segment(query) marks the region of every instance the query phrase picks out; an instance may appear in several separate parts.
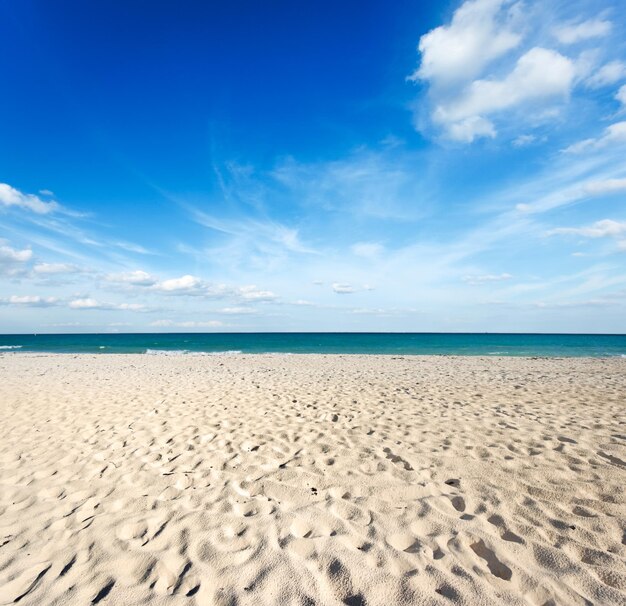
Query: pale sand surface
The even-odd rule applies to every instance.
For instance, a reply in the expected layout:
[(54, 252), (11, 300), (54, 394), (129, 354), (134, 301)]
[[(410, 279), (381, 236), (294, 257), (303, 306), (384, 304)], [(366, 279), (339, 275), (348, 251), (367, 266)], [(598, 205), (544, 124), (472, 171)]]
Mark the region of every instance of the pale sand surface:
[(0, 355), (0, 603), (41, 604), (302, 604), (389, 606), (395, 604), (626, 604), (626, 360), (343, 356), (180, 356)]

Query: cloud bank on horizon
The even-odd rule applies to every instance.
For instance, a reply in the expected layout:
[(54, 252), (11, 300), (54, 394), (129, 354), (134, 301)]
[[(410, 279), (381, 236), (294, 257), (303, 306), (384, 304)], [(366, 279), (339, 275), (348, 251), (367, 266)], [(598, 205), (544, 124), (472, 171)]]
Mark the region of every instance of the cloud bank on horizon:
[[(197, 5), (174, 16), (159, 6), (151, 16), (129, 13), (110, 53), (103, 48), (120, 17), (110, 6), (59, 14), (38, 1), (28, 10), (13, 6), (0, 9), (0, 18), (21, 24), (0, 46), (10, 46), (20, 59), (4, 68), (5, 84), (16, 93), (0, 101), (3, 146), (0, 152), (0, 332), (338, 330), (626, 332), (626, 18), (617, 3), (466, 0), (441, 13), (439, 3), (410, 8), (376, 3), (337, 10), (323, 2), (302, 16), (281, 3), (250, 15)], [(270, 29), (266, 35), (253, 25), (262, 22)], [(323, 50), (318, 35), (323, 26), (326, 38)], [(346, 23), (351, 23), (352, 39), (346, 40)]]

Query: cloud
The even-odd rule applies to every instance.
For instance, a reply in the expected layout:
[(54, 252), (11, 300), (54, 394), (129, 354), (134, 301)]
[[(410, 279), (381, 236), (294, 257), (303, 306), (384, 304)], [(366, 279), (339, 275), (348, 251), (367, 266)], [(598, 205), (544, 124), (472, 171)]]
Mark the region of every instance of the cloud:
[(390, 148), (374, 149), (359, 147), (346, 156), (338, 159), (322, 162), (300, 163), (292, 158), (280, 161), (270, 175), (280, 190), (287, 191), (289, 203), (296, 199), (304, 208), (314, 209), (318, 215), (325, 211), (366, 218), (393, 220), (410, 220), (423, 215), (430, 204), (430, 193), (425, 184), (424, 172), (414, 170), (416, 165), (423, 157), (402, 149)]
[[(583, 105), (579, 98), (593, 89), (613, 84), (626, 77), (626, 65), (616, 53), (621, 52), (608, 37), (614, 25), (602, 15), (563, 21), (562, 16), (565, 12), (558, 4), (533, 1), (528, 3), (512, 0), (466, 0), (454, 13), (450, 22), (433, 29), (421, 37), (418, 47), (420, 54), (420, 66), (408, 79), (425, 83), (415, 107), (415, 127), (426, 135), (436, 134), (444, 139), (467, 144), (482, 139), (495, 139), (501, 131), (508, 133), (516, 146), (526, 145), (534, 140), (546, 141), (549, 136), (543, 131), (541, 135), (513, 133), (515, 129), (564, 128), (572, 122), (565, 120), (570, 106), (576, 109)], [(587, 106), (601, 103), (595, 96), (586, 100)]]
[(619, 101), (625, 108), (626, 106), (626, 84), (625, 84), (620, 87), (615, 96), (615, 99)]
[(193, 295), (205, 294), (206, 286), (204, 282), (198, 277), (187, 274), (180, 277), (166, 280), (154, 284), (154, 289), (164, 293), (173, 293)]
[(142, 270), (136, 270), (127, 272), (108, 274), (105, 278), (107, 281), (117, 283), (144, 286), (153, 286), (157, 281), (152, 275)]
[(0, 304), (28, 307), (50, 307), (58, 304), (58, 299), (54, 297), (45, 297), (30, 295), (13, 295), (7, 298), (0, 299)]
[(115, 309), (125, 311), (147, 311), (146, 306), (142, 304), (132, 303), (124, 303), (120, 304), (115, 304), (108, 307), (111, 309)]
[(487, 283), (498, 282), (509, 280), (514, 276), (508, 273), (503, 273), (501, 274), (468, 275), (463, 277), (462, 280), (467, 283), (471, 285), (478, 285)]
[(574, 62), (555, 51), (536, 46), (520, 57), (512, 71), (502, 79), (486, 79), (473, 81), (459, 97), (436, 105), (433, 115), (433, 120), (444, 128), (451, 139), (466, 142), (470, 142), (479, 137), (493, 137), (496, 133), (494, 125), (488, 120), (486, 116), (533, 102), (550, 98), (567, 98), (572, 86), (575, 74)]
[(594, 89), (613, 84), (625, 78), (626, 78), (626, 63), (616, 60), (604, 65), (585, 81), (586, 85)]
[(7, 261), (18, 262), (26, 262), (32, 258), (32, 250), (28, 249), (18, 250), (12, 248), (6, 245), (2, 245), (4, 246), (0, 246), (0, 259)]
[(153, 252), (140, 245), (123, 241), (116, 241), (111, 243), (112, 245), (120, 248), (129, 252), (140, 254), (149, 255), (154, 254)]
[(278, 299), (277, 295), (271, 291), (258, 289), (255, 285), (249, 285), (238, 287), (231, 287), (224, 285), (216, 285), (206, 281), (196, 276), (190, 275), (184, 275), (179, 278), (175, 278), (157, 282), (150, 289), (164, 294), (173, 295), (201, 296), (211, 298), (223, 298), (230, 297), (236, 299), (241, 299), (247, 301), (254, 301), (258, 302), (271, 301)]
[(245, 218), (234, 220), (215, 217), (197, 209), (189, 208), (192, 218), (199, 224), (237, 239), (246, 246), (255, 249), (260, 249), (275, 255), (281, 250), (301, 254), (316, 254), (315, 250), (302, 242), (297, 228), (287, 226), (275, 221)]
[(472, 116), (452, 124), (448, 125), (447, 130), (449, 138), (455, 141), (470, 143), (479, 138), (495, 138), (497, 133), (493, 124), (488, 120), (479, 116)]
[(121, 285), (129, 289), (145, 292), (150, 292), (170, 296), (187, 296), (213, 298), (229, 298), (242, 301), (257, 302), (272, 301), (278, 299), (278, 295), (268, 290), (259, 289), (254, 285), (238, 286), (229, 286), (222, 284), (216, 284), (190, 274), (186, 274), (179, 277), (161, 280), (151, 274), (142, 270), (135, 270), (121, 273), (114, 273), (106, 275), (106, 281), (111, 283)]
[(17, 275), (23, 271), (26, 263), (31, 260), (33, 253), (31, 249), (16, 250), (8, 245), (3, 245), (0, 240), (0, 275), (5, 275), (10, 276)]
[(586, 183), (583, 187), (583, 192), (589, 195), (601, 195), (626, 191), (626, 178), (615, 178), (613, 179), (608, 179), (600, 181), (594, 181)]
[(576, 24), (567, 24), (556, 27), (553, 31), (554, 36), (563, 44), (573, 44), (593, 38), (606, 36), (612, 30), (612, 24), (610, 21), (596, 18), (587, 20)]
[(562, 227), (553, 229), (548, 231), (546, 235), (576, 235), (591, 238), (616, 237), (626, 234), (626, 222), (620, 222), (608, 219), (604, 219), (596, 222), (589, 226), (576, 228), (568, 227)]
[(227, 307), (215, 310), (217, 314), (218, 313), (228, 315), (242, 315), (257, 314), (257, 309), (250, 307), (238, 306), (236, 307)]
[(515, 206), (516, 210), (523, 213), (533, 213), (544, 212), (551, 209), (581, 201), (589, 198), (603, 196), (626, 191), (626, 179), (622, 178), (608, 178), (600, 180), (579, 182), (557, 191), (546, 195), (534, 202), (530, 203), (520, 203)]
[(349, 284), (343, 283), (333, 283), (332, 286), (333, 291), (338, 294), (351, 294), (356, 292), (356, 288)]
[(68, 305), (71, 309), (101, 309), (106, 307), (96, 300), (92, 298), (83, 298), (70, 301)]
[(580, 153), (587, 150), (595, 150), (604, 148), (613, 145), (618, 145), (626, 143), (626, 121), (620, 121), (606, 127), (601, 136), (597, 138), (590, 138), (583, 140), (571, 145), (562, 151), (566, 153)]
[(249, 301), (272, 301), (277, 299), (279, 297), (271, 291), (265, 290), (258, 290), (256, 286), (251, 285), (241, 287), (236, 290), (236, 294), (237, 294), (242, 298)]
[(470, 0), (461, 5), (455, 12), (449, 25), (442, 25), (432, 30), (420, 38), (418, 49), (421, 54), (421, 65), (409, 78), (413, 80), (425, 80), (438, 87), (445, 87), (460, 81), (465, 81), (476, 76), (491, 62), (519, 45), (522, 38), (521, 34), (514, 30), (515, 14), (511, 6), (503, 0)]
[(214, 328), (225, 326), (222, 322), (216, 320), (206, 321), (189, 321), (177, 322), (167, 319), (160, 319), (162, 320), (157, 320), (151, 323), (150, 326), (163, 328), (168, 327), (193, 328), (201, 328), (205, 327)]
[(62, 263), (40, 263), (35, 265), (33, 269), (36, 274), (49, 275), (76, 273), (81, 272), (81, 269), (75, 265)]
[(20, 208), (32, 211), (37, 214), (48, 214), (59, 210), (60, 206), (57, 202), (53, 201), (46, 202), (37, 196), (32, 194), (25, 194), (5, 183), (0, 183), (0, 206)]
[(110, 310), (131, 311), (138, 312), (147, 311), (147, 308), (143, 304), (127, 303), (116, 304), (112, 303), (104, 303), (92, 298), (88, 297), (71, 300), (68, 304), (69, 309), (82, 310)]
[(373, 242), (359, 242), (352, 245), (351, 249), (354, 254), (358, 256), (366, 258), (371, 259), (375, 258), (381, 255), (385, 250), (384, 246), (379, 243)]
[(537, 140), (537, 136), (530, 134), (525, 134), (517, 136), (512, 142), (513, 147), (525, 147), (531, 144)]

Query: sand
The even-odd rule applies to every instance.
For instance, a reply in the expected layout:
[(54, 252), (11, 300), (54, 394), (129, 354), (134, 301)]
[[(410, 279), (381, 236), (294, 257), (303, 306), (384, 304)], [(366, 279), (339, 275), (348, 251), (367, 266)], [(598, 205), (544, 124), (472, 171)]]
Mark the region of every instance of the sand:
[(347, 356), (246, 356), (48, 355), (2, 354), (0, 366), (0, 604), (181, 604), (280, 605), (507, 604), (626, 604), (626, 360)]

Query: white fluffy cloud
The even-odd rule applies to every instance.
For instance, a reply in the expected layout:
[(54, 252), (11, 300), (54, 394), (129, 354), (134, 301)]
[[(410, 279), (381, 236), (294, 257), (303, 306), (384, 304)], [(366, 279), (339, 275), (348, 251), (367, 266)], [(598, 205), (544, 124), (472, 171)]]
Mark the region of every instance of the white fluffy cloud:
[(44, 297), (32, 295), (13, 295), (7, 298), (0, 299), (0, 303), (7, 305), (27, 307), (50, 307), (58, 304), (58, 299), (54, 297)]
[(108, 274), (106, 277), (107, 281), (116, 283), (125, 284), (145, 286), (150, 286), (156, 283), (156, 279), (147, 272), (140, 270), (112, 274)]
[(129, 303), (116, 304), (112, 303), (104, 303), (92, 298), (88, 297), (86, 298), (80, 298), (72, 300), (67, 304), (69, 308), (77, 310), (109, 310), (132, 311), (139, 312), (148, 310), (143, 304)]
[(270, 301), (274, 300), (278, 298), (276, 294), (271, 291), (265, 290), (259, 290), (254, 284), (249, 286), (243, 286), (236, 290), (236, 294), (239, 295), (242, 299), (250, 301)]
[(156, 284), (156, 289), (165, 292), (177, 292), (196, 293), (201, 287), (203, 283), (201, 279), (191, 275), (184, 275), (183, 277), (165, 280)]
[(110, 274), (106, 275), (106, 281), (118, 285), (131, 289), (171, 296), (188, 296), (212, 298), (218, 299), (225, 298), (230, 298), (235, 300), (253, 302), (275, 301), (278, 297), (273, 291), (259, 289), (254, 285), (249, 285), (238, 287), (221, 284), (214, 284), (199, 277), (189, 274), (178, 277), (161, 280), (142, 270), (136, 270), (127, 272)]
[(0, 183), (0, 205), (7, 207), (13, 207), (26, 209), (38, 214), (47, 214), (59, 210), (60, 206), (54, 201), (47, 202), (42, 200), (38, 196), (31, 194), (25, 194), (5, 183)]
[(2, 245), (4, 246), (0, 246), (0, 259), (13, 262), (18, 262), (20, 263), (29, 261), (32, 257), (32, 250), (28, 249), (18, 250), (14, 249), (6, 245)]
[(615, 96), (615, 99), (619, 101), (625, 108), (626, 106), (626, 84), (625, 84), (620, 87)]
[[(614, 24), (603, 16), (559, 22), (560, 7), (535, 0), (527, 4), (517, 0), (466, 0), (454, 13), (449, 23), (441, 25), (422, 36), (419, 43), (420, 65), (409, 79), (427, 83), (427, 94), (417, 113), (417, 128), (428, 133), (435, 126), (435, 132), (450, 140), (467, 143), (486, 138), (495, 138), (500, 131), (510, 134), (515, 146), (526, 144), (530, 139), (516, 137), (515, 129), (524, 128), (525, 137), (533, 136), (528, 129), (557, 124), (573, 98), (572, 92), (589, 95), (588, 89), (611, 85), (626, 77), (626, 63), (610, 55), (617, 49), (608, 47), (607, 41)], [(605, 65), (597, 65), (602, 57)], [(546, 29), (546, 23), (555, 25)]]
[(604, 219), (596, 222), (589, 226), (576, 228), (566, 227), (556, 228), (549, 231), (547, 235), (576, 235), (591, 238), (616, 237), (626, 234), (626, 222), (621, 222), (608, 219)]
[(556, 51), (535, 47), (520, 57), (512, 71), (502, 79), (486, 79), (473, 81), (463, 93), (456, 98), (440, 104), (435, 108), (433, 116), (435, 122), (445, 128), (452, 139), (469, 142), (476, 138), (495, 135), (495, 127), (486, 116), (525, 104), (550, 98), (565, 98), (569, 95), (575, 75), (575, 68), (573, 62)]
[(588, 150), (592, 150), (604, 148), (608, 146), (622, 144), (626, 143), (626, 121), (622, 121), (607, 126), (600, 137), (586, 139), (569, 146), (564, 151), (567, 153), (579, 153)]
[(33, 255), (32, 250), (28, 249), (18, 250), (3, 244), (0, 247), (0, 275), (7, 275), (9, 276), (16, 275), (24, 270), (25, 264), (30, 261)]
[(70, 301), (68, 305), (71, 309), (96, 309), (104, 307), (100, 302), (92, 298), (81, 298)]
[(559, 26), (553, 30), (555, 37), (563, 44), (574, 44), (586, 40), (607, 35), (612, 30), (612, 24), (609, 20), (595, 18), (572, 24), (572, 23)]
[(411, 78), (425, 80), (436, 86), (448, 86), (453, 83), (470, 79), (478, 75), (485, 66), (520, 44), (522, 37), (514, 28), (515, 20), (515, 12), (509, 3), (502, 0), (471, 0), (464, 3), (454, 14), (450, 24), (437, 27), (421, 37), (418, 47), (422, 57), (421, 65)]

